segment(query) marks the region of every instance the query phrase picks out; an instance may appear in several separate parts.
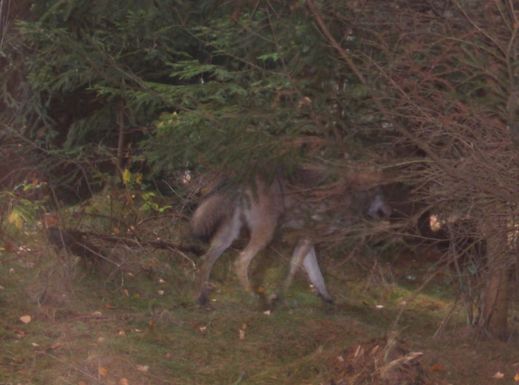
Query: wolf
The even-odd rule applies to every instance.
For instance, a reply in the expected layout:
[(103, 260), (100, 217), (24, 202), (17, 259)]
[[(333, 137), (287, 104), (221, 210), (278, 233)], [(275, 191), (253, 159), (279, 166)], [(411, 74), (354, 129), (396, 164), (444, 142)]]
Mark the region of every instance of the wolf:
[[(249, 266), (256, 255), (271, 242), (277, 229), (281, 227), (299, 229), (308, 224), (301, 212), (306, 211), (311, 220), (320, 220), (323, 204), (311, 205), (306, 210), (287, 189), (287, 182), (279, 176), (272, 181), (257, 177), (253, 186), (231, 189), (216, 189), (201, 201), (191, 218), (191, 227), (194, 235), (209, 240), (209, 246), (202, 258), (202, 263), (198, 276), (198, 303), (205, 306), (208, 302), (210, 291), (209, 279), (213, 265), (223, 252), (231, 246), (244, 228), (248, 230), (249, 238), (247, 245), (240, 253), (235, 262), (235, 268), (239, 281), (246, 291), (253, 292), (253, 288), (248, 275)], [(308, 279), (324, 302), (332, 303), (333, 299), (327, 289), (324, 278), (318, 263), (314, 242), (309, 236), (302, 236), (296, 243), (292, 255), (288, 274), (284, 282), (283, 289), (286, 290), (290, 285), (296, 272), (302, 267), (307, 274)], [(374, 195), (367, 211), (368, 216), (375, 218), (390, 216), (391, 210), (380, 191)]]

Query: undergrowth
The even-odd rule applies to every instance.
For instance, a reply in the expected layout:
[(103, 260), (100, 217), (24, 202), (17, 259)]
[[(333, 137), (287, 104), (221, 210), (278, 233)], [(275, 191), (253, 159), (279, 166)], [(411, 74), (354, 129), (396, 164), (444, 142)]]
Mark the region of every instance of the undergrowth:
[[(0, 384), (62, 385), (69, 384), (140, 384), (179, 384), (183, 385), (222, 384), (333, 384), (334, 368), (342, 353), (347, 349), (385, 335), (394, 326), (399, 332), (400, 337), (411, 350), (423, 352), (422, 364), (429, 376), (454, 384), (488, 384), (498, 382), (494, 377), (497, 372), (510, 380), (518, 369), (513, 345), (487, 341), (475, 341), (462, 334), (465, 319), (459, 306), (453, 309), (453, 292), (440, 277), (419, 293), (412, 264), (404, 264), (396, 270), (388, 265), (366, 269), (366, 262), (337, 263), (341, 258), (326, 258), (324, 265), (337, 304), (331, 306), (322, 304), (300, 276), (287, 294), (284, 303), (271, 312), (261, 308), (256, 299), (242, 292), (232, 271), (232, 255), (221, 258), (214, 271), (215, 288), (210, 310), (194, 304), (194, 272), (190, 261), (163, 250), (144, 249), (130, 270), (107, 275), (106, 271), (83, 266), (77, 258), (49, 246), (41, 231), (36, 227), (22, 238), (16, 248), (2, 251), (0, 255), (0, 344)], [(274, 263), (264, 270), (266, 281), (277, 279), (281, 274)], [(445, 317), (452, 312), (451, 317), (439, 338), (432, 337)], [(267, 281), (267, 288), (276, 286)]]

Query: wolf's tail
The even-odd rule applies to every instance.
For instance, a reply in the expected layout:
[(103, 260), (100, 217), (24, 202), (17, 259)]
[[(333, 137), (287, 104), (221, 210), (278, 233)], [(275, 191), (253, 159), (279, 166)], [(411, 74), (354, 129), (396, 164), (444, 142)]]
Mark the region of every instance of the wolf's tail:
[(195, 211), (190, 222), (193, 235), (199, 238), (208, 239), (215, 233), (220, 225), (230, 219), (234, 213), (236, 206), (231, 198), (222, 193), (217, 193), (211, 195), (202, 201), (202, 202)]

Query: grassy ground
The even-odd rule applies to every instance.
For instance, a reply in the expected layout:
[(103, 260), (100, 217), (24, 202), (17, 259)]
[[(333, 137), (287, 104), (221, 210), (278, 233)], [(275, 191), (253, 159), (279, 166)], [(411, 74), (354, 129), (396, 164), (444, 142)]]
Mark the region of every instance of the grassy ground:
[[(32, 234), (22, 243), (0, 253), (0, 384), (84, 385), (103, 384), (184, 384), (236, 384), (339, 384), (337, 368), (346, 350), (387, 334), (402, 307), (406, 308), (396, 327), (408, 350), (424, 352), (421, 363), (428, 376), (437, 383), (464, 384), (511, 384), (519, 366), (519, 350), (516, 344), (473, 340), (463, 334), (463, 316), (456, 310), (442, 335), (436, 339), (432, 336), (452, 307), (452, 300), (441, 279), (414, 297), (414, 291), (420, 278), (420, 269), (410, 261), (395, 269), (369, 262), (341, 264), (328, 260), (324, 267), (337, 303), (334, 307), (321, 304), (300, 278), (289, 292), (284, 304), (269, 314), (260, 308), (257, 301), (241, 291), (231, 271), (232, 260), (229, 256), (219, 261), (214, 272), (215, 290), (211, 309), (201, 309), (193, 303), (193, 269), (187, 260), (162, 252), (141, 257), (148, 262), (146, 267), (107, 278), (107, 274), (84, 269), (67, 255), (58, 255), (39, 235)], [(277, 269), (270, 267), (265, 276), (278, 276)], [(493, 378), (500, 371), (502, 379)]]

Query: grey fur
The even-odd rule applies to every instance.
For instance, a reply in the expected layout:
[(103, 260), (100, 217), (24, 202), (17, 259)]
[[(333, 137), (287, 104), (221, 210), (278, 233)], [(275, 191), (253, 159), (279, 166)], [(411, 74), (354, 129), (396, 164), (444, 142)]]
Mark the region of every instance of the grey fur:
[(198, 206), (191, 219), (190, 224), (193, 235), (199, 238), (205, 239), (207, 240), (211, 238), (216, 230), (221, 224), (229, 221), (237, 207), (236, 208), (237, 202), (231, 200), (225, 193), (214, 193), (204, 199), (202, 203)]
[[(236, 271), (241, 284), (248, 291), (252, 290), (248, 275), (248, 269), (253, 257), (270, 243), (276, 230), (279, 227), (283, 215), (284, 223), (284, 227), (300, 228), (306, 223), (283, 213), (287, 211), (297, 217), (297, 212), (301, 211), (301, 207), (296, 207), (296, 201), (292, 197), (285, 193), (284, 182), (281, 178), (276, 178), (270, 185), (257, 177), (254, 188), (249, 188), (234, 190), (221, 190), (211, 194), (203, 200), (193, 215), (191, 222), (193, 233), (198, 236), (210, 239), (208, 251), (204, 254), (198, 278), (198, 303), (203, 304), (207, 303), (210, 290), (209, 280), (212, 267), (221, 254), (228, 248), (239, 235), (241, 229), (245, 227), (249, 230), (250, 238), (248, 244), (240, 253), (235, 265)], [(310, 282), (324, 301), (329, 302), (333, 301), (326, 287), (324, 279), (319, 266), (313, 241), (305, 237), (298, 241), (293, 253), (291, 260), (289, 272), (284, 284), (285, 289), (289, 287), (297, 270), (304, 269)], [(377, 212), (383, 207), (383, 198), (380, 194), (372, 206), (370, 211)], [(311, 213), (318, 216), (320, 210), (316, 208)]]

